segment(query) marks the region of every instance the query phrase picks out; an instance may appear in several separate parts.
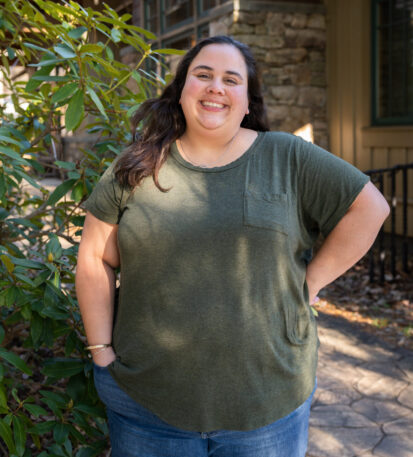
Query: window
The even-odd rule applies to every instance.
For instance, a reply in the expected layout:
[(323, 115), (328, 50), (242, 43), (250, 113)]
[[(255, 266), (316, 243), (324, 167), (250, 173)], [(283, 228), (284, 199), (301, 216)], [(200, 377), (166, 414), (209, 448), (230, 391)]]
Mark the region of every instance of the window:
[(413, 0), (373, 0), (373, 74), (372, 89), (373, 113), (372, 120), (374, 125), (390, 125), (413, 124)]
[(221, 5), (227, 0), (199, 0), (199, 9), (201, 13), (220, 5)]
[(193, 0), (163, 0), (163, 5), (164, 9), (162, 17), (163, 21), (162, 31), (168, 31), (176, 27), (185, 23), (193, 20), (194, 11), (193, 8)]
[(158, 4), (157, 0), (146, 0), (144, 4), (144, 28), (150, 31), (155, 34), (159, 33), (158, 32)]

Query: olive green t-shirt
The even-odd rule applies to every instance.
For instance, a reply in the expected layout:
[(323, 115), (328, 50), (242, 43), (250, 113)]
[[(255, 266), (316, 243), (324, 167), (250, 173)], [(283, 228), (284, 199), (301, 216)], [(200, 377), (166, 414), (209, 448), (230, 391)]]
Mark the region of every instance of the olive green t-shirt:
[(261, 132), (248, 150), (231, 164), (213, 168), (202, 168), (185, 162), (174, 145), (159, 174), (159, 182), (170, 191), (163, 194), (148, 177), (132, 192), (121, 189), (113, 174), (113, 165), (105, 172), (84, 207), (102, 221), (119, 224), (118, 241), (121, 263), (119, 306), (113, 333), (113, 343), (117, 358), (108, 368), (120, 387), (135, 400), (171, 425), (191, 431), (234, 430), (250, 430), (264, 426), (290, 413), (306, 400), (314, 388), (318, 342), (315, 319), (310, 308), (305, 280), (306, 266), (311, 257), (311, 249), (320, 232), (326, 237), (346, 212), (369, 178), (351, 165), (328, 152), (291, 134), (279, 132)]

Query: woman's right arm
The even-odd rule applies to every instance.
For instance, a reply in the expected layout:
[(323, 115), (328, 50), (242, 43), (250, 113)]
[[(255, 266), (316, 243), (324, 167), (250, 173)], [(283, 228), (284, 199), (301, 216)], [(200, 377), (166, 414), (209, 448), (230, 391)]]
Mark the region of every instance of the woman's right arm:
[[(76, 272), (76, 292), (87, 338), (88, 345), (92, 345), (112, 343), (112, 333), (114, 309), (115, 281), (115, 274), (114, 269), (119, 266), (119, 253), (117, 245), (117, 235), (118, 225), (104, 222), (98, 219), (89, 212), (87, 212), (84, 225), (82, 237), (79, 248)], [(116, 358), (113, 348), (109, 347), (104, 350), (98, 349), (91, 351), (95, 363), (102, 366), (108, 365)]]

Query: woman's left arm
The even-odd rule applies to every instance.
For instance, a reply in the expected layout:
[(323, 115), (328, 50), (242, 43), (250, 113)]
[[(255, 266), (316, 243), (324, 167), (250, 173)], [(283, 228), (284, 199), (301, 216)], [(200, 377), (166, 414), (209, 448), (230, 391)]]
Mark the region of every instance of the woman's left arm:
[(365, 255), (373, 243), (384, 221), (388, 216), (390, 209), (388, 204), (383, 196), (370, 181), (364, 187), (344, 216), (326, 238), (319, 250), (307, 267), (306, 279), (309, 291), (310, 303), (313, 303), (319, 291), (346, 271)]

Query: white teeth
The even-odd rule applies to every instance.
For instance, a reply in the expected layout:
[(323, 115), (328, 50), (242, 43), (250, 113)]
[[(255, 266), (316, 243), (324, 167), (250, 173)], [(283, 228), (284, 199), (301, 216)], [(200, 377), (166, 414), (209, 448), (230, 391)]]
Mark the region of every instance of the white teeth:
[(221, 108), (225, 107), (224, 106), (223, 104), (213, 103), (215, 102), (201, 101), (202, 105), (207, 106)]

